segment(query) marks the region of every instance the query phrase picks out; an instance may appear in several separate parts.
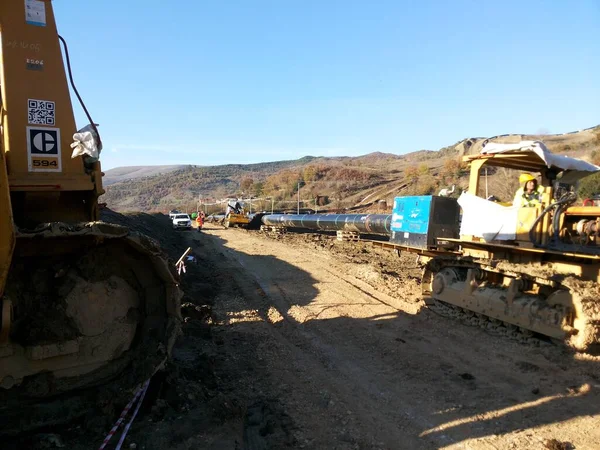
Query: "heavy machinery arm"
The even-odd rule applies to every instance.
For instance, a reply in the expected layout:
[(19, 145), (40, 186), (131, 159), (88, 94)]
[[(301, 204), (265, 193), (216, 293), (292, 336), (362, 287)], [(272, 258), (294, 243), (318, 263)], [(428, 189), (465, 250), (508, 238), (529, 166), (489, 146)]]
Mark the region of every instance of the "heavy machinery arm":
[[(3, 433), (46, 424), (45, 419), (35, 417), (35, 401), (44, 401), (58, 394), (67, 395), (75, 390), (102, 385), (127, 371), (130, 388), (152, 375), (168, 356), (179, 328), (179, 302), (181, 297), (175, 272), (156, 243), (123, 227), (99, 222), (98, 197), (103, 194), (100, 163), (94, 155), (72, 157), (71, 144), (77, 130), (51, 0), (12, 0), (0, 2), (1, 65), (0, 70), (1, 92), (0, 207), (0, 361), (0, 415)], [(31, 412), (15, 420), (15, 410), (27, 403)], [(100, 146), (96, 126), (92, 124), (90, 133), (96, 146)]]

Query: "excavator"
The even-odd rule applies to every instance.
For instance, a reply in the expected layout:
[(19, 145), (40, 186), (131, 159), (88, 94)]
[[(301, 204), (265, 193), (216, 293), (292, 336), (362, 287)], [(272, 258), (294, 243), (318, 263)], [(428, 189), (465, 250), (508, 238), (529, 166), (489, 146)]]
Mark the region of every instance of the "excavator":
[[(0, 403), (1, 433), (11, 433), (62, 422), (85, 410), (74, 398), (82, 399), (87, 393), (118, 379), (124, 389), (133, 389), (160, 369), (168, 358), (181, 323), (180, 305), (181, 293), (175, 269), (156, 242), (124, 227), (100, 221), (98, 197), (104, 193), (99, 155), (102, 145), (97, 126), (92, 120), (74, 84), (66, 41), (58, 34), (51, 0), (12, 0), (0, 2), (1, 68), (0, 211)], [(89, 120), (89, 126), (77, 130), (69, 89), (69, 82)], [(45, 407), (54, 401), (62, 402), (60, 410)]]

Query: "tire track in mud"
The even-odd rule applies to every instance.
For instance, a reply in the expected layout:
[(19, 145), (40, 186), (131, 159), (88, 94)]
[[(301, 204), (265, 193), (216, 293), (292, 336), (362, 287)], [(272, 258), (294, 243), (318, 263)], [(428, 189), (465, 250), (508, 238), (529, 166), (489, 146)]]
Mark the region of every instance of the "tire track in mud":
[[(399, 308), (393, 304), (395, 299), (375, 289), (372, 285), (353, 276), (338, 272), (334, 272), (324, 266), (320, 269), (343, 281), (355, 289), (360, 291), (365, 295), (382, 304), (399, 312), (407, 312), (405, 308)], [(372, 293), (368, 291), (374, 291), (376, 294)], [(380, 297), (385, 297), (385, 301)], [(409, 304), (405, 304), (407, 307)]]

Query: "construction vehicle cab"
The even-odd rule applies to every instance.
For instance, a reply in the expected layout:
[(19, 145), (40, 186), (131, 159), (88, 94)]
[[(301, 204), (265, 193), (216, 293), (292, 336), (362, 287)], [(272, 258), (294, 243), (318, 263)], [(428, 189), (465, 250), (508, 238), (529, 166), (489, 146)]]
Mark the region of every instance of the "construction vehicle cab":
[[(542, 142), (534, 141), (528, 141), (515, 144), (488, 144), (479, 155), (468, 156), (463, 159), (470, 167), (470, 179), (468, 192), (463, 194), (458, 200), (463, 212), (463, 222), (461, 228), (461, 241), (465, 241), (494, 243), (524, 247), (543, 247), (557, 244), (557, 240), (562, 239), (565, 244), (576, 229), (566, 230), (562, 233), (551, 234), (555, 227), (565, 228), (564, 220), (576, 214), (580, 217), (588, 216), (595, 217), (600, 210), (586, 208), (583, 216), (581, 210), (570, 206), (576, 201), (575, 189), (578, 181), (582, 178), (600, 170), (597, 166), (578, 159), (550, 153)], [(488, 167), (512, 169), (521, 173), (536, 175), (541, 180), (542, 192), (539, 203), (532, 206), (509, 205), (490, 202), (481, 198), (481, 182), (483, 169)], [(560, 206), (558, 213), (565, 213), (561, 223), (550, 221), (555, 215), (554, 209)], [(586, 245), (592, 244), (591, 240)]]

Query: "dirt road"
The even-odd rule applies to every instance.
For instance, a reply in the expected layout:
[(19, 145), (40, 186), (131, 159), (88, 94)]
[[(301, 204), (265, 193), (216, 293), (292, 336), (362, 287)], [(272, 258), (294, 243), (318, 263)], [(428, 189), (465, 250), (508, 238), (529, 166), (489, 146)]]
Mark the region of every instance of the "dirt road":
[[(367, 244), (341, 244), (327, 238), (315, 241), (314, 235), (289, 235), (276, 239), (241, 230), (225, 230), (214, 227), (198, 238), (204, 253), (225, 277), (237, 286), (237, 294), (222, 298), (214, 307), (220, 335), (235, 334), (240, 341), (251, 343), (250, 354), (241, 355), (235, 344), (225, 353), (245, 364), (239, 369), (259, 376), (244, 374), (240, 380), (274, 401), (286, 418), (288, 444), (302, 448), (407, 448), (540, 449), (568, 443), (578, 449), (600, 448), (600, 376), (597, 359), (579, 358), (549, 343), (538, 346), (510, 341), (438, 316), (423, 308), (418, 291), (418, 270), (413, 255), (400, 258), (391, 253), (370, 248)], [(283, 444), (263, 431), (257, 442), (275, 448)]]
[[(125, 448), (189, 450), (194, 449), (528, 449), (600, 449), (600, 364), (597, 358), (576, 356), (553, 344), (523, 344), (438, 316), (424, 307), (420, 294), (420, 269), (412, 255), (401, 257), (363, 243), (338, 243), (332, 237), (292, 233), (274, 238), (259, 233), (208, 225), (202, 232), (172, 232), (165, 217), (115, 215), (112, 219), (156, 237), (175, 260), (190, 245), (198, 259), (183, 277), (185, 324), (166, 371), (155, 376), (139, 414), (125, 442)], [(98, 395), (85, 418), (68, 426), (6, 443), (6, 448), (56, 448), (56, 441), (73, 450), (97, 448), (131, 396), (131, 391)]]

